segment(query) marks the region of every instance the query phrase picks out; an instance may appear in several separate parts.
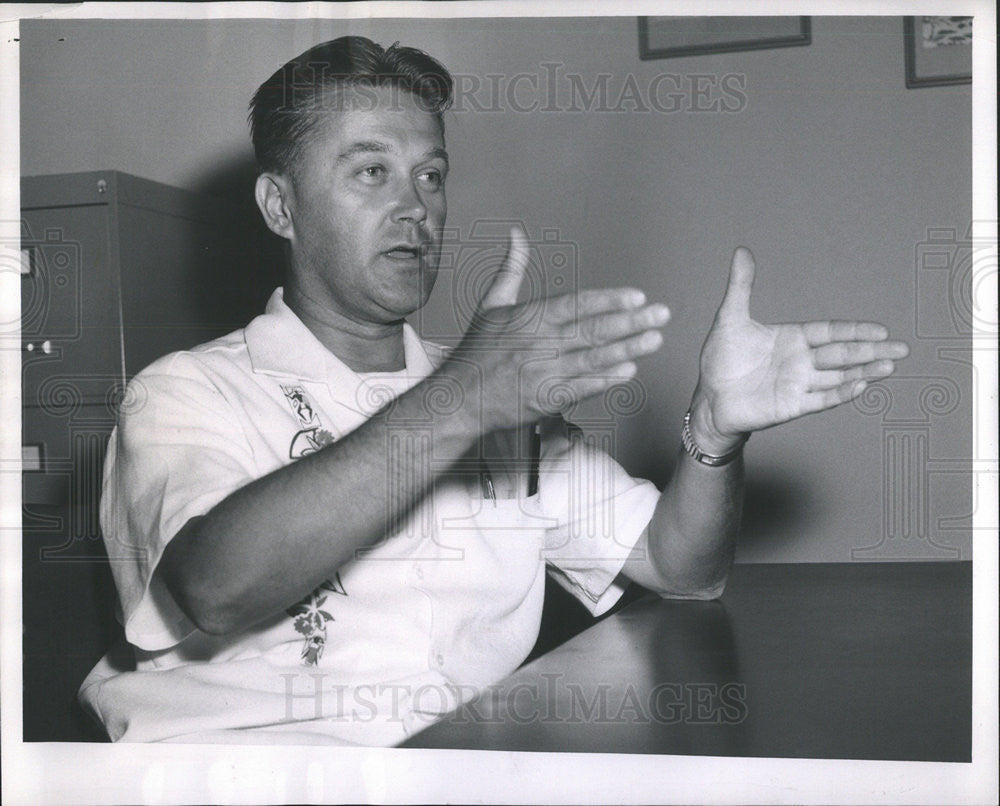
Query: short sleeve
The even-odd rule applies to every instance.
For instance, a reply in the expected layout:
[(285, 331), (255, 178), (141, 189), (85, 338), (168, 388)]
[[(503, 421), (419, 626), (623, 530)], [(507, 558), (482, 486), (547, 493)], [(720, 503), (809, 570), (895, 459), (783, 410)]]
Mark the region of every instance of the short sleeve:
[(195, 629), (155, 572), (166, 545), (190, 519), (207, 513), (214, 505), (255, 478), (253, 453), (233, 408), (190, 354), (182, 353), (162, 358), (131, 380), (116, 428), (111, 436), (104, 468), (100, 521), (119, 596), (126, 639), (143, 650), (164, 650), (178, 643)]
[(598, 433), (586, 435), (573, 427), (547, 425), (543, 430), (539, 493), (544, 514), (557, 524), (546, 531), (544, 556), (553, 577), (588, 608), (593, 615), (600, 615), (612, 607), (625, 590), (619, 575), (626, 559), (651, 519), (659, 498), (659, 491), (651, 482), (631, 477), (609, 454), (611, 446), (605, 435)]

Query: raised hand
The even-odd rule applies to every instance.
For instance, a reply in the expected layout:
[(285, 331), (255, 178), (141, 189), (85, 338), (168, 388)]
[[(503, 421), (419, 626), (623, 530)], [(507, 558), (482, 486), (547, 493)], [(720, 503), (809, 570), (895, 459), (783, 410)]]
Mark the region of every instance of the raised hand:
[[(647, 304), (643, 293), (630, 287), (594, 290), (517, 303), (517, 295), (529, 262), (529, 246), (523, 233), (517, 227), (511, 231), (508, 255), (482, 298), (466, 336), (450, 358), (445, 370), (461, 375), (466, 396), (475, 392), (482, 416), (481, 432), (527, 425), (587, 397), (598, 394), (636, 373), (634, 359), (658, 350), (663, 340), (657, 329), (666, 324), (670, 313), (663, 304)], [(546, 394), (558, 380), (560, 394)]]
[(752, 319), (748, 310), (755, 271), (754, 255), (742, 246), (734, 252), (727, 291), (700, 354), (700, 379), (692, 405), (692, 431), (701, 448), (710, 453), (724, 453), (739, 443), (742, 434), (768, 427), (845, 403), (863, 392), (867, 380), (885, 377), (894, 372), (895, 362), (909, 354), (907, 344), (888, 340), (888, 330), (879, 323), (846, 321), (820, 321), (791, 324), (764, 325)]

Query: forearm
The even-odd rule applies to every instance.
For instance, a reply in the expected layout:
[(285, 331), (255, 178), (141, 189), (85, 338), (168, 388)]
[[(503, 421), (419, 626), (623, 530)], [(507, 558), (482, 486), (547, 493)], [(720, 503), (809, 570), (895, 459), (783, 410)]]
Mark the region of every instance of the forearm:
[[(317, 586), (363, 550), (384, 538), (392, 523), (396, 523), (429, 492), (435, 478), (463, 454), (478, 436), (474, 418), (431, 416), (425, 403), (422, 383), (397, 399), (391, 413), (381, 412), (338, 442), (254, 481), (231, 494), (201, 518), (191, 520), (168, 544), (158, 570), (178, 603), (199, 628), (216, 634), (237, 630), (285, 609)], [(422, 422), (419, 432), (407, 431), (394, 424), (408, 420)]]
[[(701, 463), (681, 448), (674, 473), (659, 499), (652, 518), (624, 570), (632, 579), (664, 596), (691, 598), (713, 598), (721, 594), (731, 566), (741, 520), (744, 489), (744, 465), (741, 453), (725, 465), (714, 467)], [(715, 435), (701, 418), (702, 410), (695, 403), (691, 433), (699, 447), (716, 446), (709, 452), (723, 454), (740, 446), (742, 439), (732, 440)]]
[(742, 514), (744, 469), (742, 456), (722, 467), (710, 467), (700, 464), (682, 450), (671, 482), (661, 495), (647, 530), (647, 547), (650, 565), (654, 569), (659, 586), (655, 589), (662, 595), (713, 598), (721, 594), (731, 566)]

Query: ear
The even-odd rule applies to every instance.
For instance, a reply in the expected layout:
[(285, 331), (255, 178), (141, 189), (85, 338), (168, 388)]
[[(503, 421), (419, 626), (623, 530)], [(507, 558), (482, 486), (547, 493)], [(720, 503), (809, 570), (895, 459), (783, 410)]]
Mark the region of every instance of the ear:
[(294, 234), (293, 218), (289, 202), (293, 198), (291, 182), (285, 177), (279, 174), (266, 172), (258, 176), (255, 186), (255, 200), (267, 226), (274, 233), (284, 238), (291, 240)]

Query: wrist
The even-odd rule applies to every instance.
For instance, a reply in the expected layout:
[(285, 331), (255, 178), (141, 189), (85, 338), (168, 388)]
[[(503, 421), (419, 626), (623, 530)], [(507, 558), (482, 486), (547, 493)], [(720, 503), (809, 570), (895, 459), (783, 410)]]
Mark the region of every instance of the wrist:
[(451, 358), (443, 364), (422, 383), (431, 387), (436, 381), (453, 390), (458, 402), (457, 410), (449, 410), (434, 418), (436, 427), (448, 433), (454, 438), (472, 445), (490, 430), (484, 420), (487, 415), (484, 404), (481, 373), (474, 364)]
[(714, 456), (723, 456), (739, 449), (749, 439), (749, 433), (740, 432), (736, 433), (726, 433), (718, 428), (712, 415), (711, 408), (708, 399), (696, 392), (689, 409), (688, 430), (691, 439), (701, 452)]

